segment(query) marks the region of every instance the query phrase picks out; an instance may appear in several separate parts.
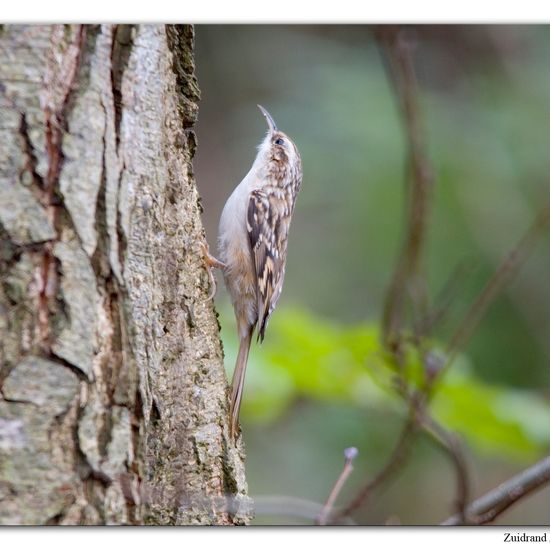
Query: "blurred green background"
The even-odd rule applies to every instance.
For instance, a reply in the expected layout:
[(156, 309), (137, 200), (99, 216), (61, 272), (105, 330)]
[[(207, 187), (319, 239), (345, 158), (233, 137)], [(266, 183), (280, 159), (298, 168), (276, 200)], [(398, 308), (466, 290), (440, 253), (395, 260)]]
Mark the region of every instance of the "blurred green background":
[[(262, 346), (252, 345), (241, 417), (246, 443), (248, 480), (250, 495), (287, 495), (323, 503), (342, 466), (344, 448), (353, 445), (361, 451), (354, 471), (338, 502), (345, 503), (388, 458), (403, 422), (404, 407), (391, 389), (390, 374), (382, 359), (379, 337), (383, 301), (399, 250), (403, 225), (405, 142), (396, 100), (371, 26), (197, 25), (196, 30), (196, 67), (202, 95), (197, 131), (199, 144), (194, 165), (211, 249), (216, 251), (217, 222), (226, 199), (248, 170), (267, 127), (255, 104), (263, 104), (302, 151), (304, 178), (291, 229), (285, 287)], [(427, 285), (434, 303), (459, 267), (449, 315), (436, 327), (436, 340), (443, 346), (477, 294), (549, 197), (550, 151), (550, 28), (542, 26), (479, 26), (417, 26), (404, 29), (413, 48), (435, 184), (425, 259)], [(431, 410), (439, 421), (462, 435), (470, 465), (474, 496), (479, 496), (550, 451), (550, 238), (545, 234), (517, 277), (494, 303), (437, 391)], [(443, 520), (453, 511), (454, 473), (447, 457), (427, 439), (421, 437), (404, 469), (367, 507), (353, 515), (358, 524), (432, 524)], [(500, 524), (550, 524), (550, 489), (545, 489), (501, 517)], [(217, 301), (229, 374), (236, 358), (235, 321), (220, 275)], [(306, 522), (283, 514), (257, 514), (256, 524)]]

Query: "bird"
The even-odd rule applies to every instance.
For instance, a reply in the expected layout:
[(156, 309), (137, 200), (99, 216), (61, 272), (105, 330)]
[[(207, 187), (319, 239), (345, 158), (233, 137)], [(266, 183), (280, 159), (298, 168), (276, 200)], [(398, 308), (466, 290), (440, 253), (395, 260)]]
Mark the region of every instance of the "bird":
[(234, 310), (239, 341), (239, 348), (231, 386), (229, 417), (231, 439), (236, 436), (249, 352), (254, 332), (257, 328), (257, 341), (263, 342), (268, 322), (281, 295), (285, 272), (289, 231), (297, 196), (302, 186), (302, 161), (297, 147), (288, 135), (279, 130), (273, 118), (266, 109), (257, 105), (267, 122), (267, 134), (258, 147), (257, 155), (249, 171), (227, 200), (221, 214), (218, 235), (219, 260), (208, 255), (209, 264), (222, 270), (226, 287), (229, 293)]

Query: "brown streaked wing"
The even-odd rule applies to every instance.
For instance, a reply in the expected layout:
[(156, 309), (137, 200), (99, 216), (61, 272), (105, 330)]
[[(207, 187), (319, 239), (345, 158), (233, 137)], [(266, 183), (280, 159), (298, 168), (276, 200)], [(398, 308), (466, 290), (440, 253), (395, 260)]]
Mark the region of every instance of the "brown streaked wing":
[(258, 331), (258, 340), (263, 341), (268, 320), (276, 305), (281, 293), (285, 271), (286, 253), (291, 210), (286, 194), (282, 189), (258, 189), (251, 193), (248, 205), (247, 220), (247, 229), (255, 268), (257, 285)]

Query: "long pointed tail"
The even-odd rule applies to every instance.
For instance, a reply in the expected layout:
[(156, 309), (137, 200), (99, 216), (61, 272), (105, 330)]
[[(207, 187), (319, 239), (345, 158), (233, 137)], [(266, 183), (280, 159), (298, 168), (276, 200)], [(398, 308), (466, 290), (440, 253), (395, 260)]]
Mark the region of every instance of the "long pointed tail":
[(250, 330), (246, 336), (241, 338), (239, 348), (235, 370), (233, 375), (230, 408), (230, 436), (234, 439), (237, 429), (240, 409), (245, 377), (247, 363), (252, 336), (252, 330)]

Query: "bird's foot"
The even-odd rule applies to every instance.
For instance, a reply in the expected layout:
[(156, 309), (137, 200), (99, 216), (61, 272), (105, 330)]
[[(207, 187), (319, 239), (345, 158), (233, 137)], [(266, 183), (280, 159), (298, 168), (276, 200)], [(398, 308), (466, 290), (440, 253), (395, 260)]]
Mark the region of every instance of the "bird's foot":
[(205, 261), (209, 267), (213, 267), (221, 269), (226, 269), (226, 264), (222, 262), (210, 254), (208, 244), (201, 243), (202, 253), (203, 251), (203, 256)]
[(211, 289), (206, 301), (211, 301), (216, 293), (217, 288), (216, 281), (211, 269), (213, 267), (221, 269), (226, 269), (226, 264), (225, 264), (210, 254), (208, 244), (204, 243), (201, 243), (201, 248), (203, 253), (203, 257), (205, 262), (207, 266), (207, 271), (209, 276)]

